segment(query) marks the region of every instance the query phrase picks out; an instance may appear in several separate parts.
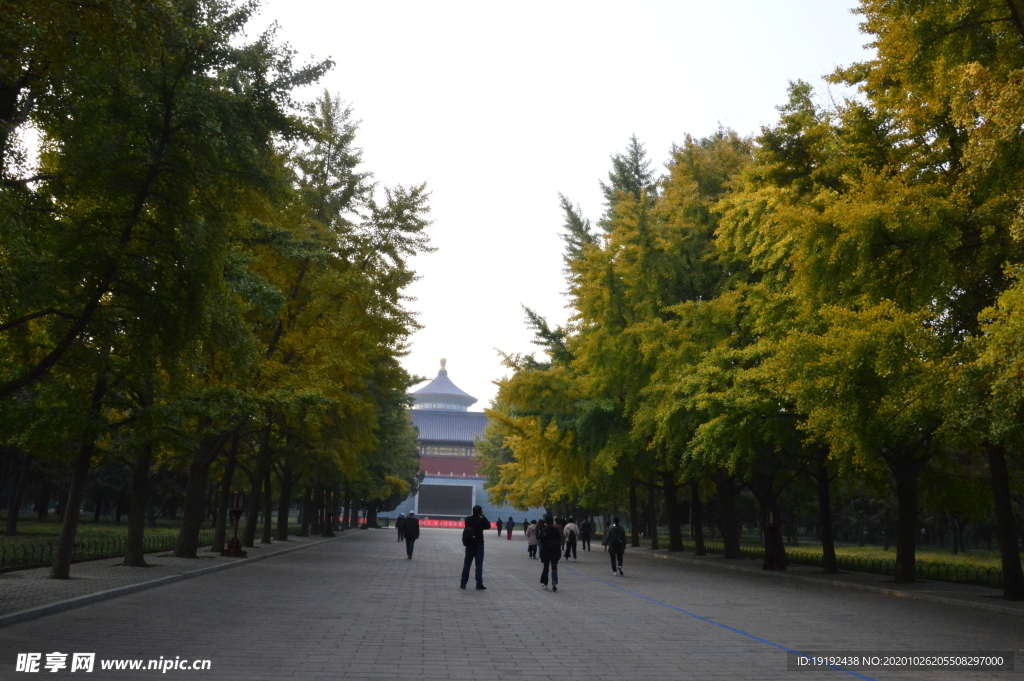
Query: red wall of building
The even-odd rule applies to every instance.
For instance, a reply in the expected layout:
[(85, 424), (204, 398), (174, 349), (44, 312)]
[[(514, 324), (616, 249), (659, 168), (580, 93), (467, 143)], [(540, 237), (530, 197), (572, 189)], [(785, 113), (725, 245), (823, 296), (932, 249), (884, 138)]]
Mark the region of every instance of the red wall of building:
[(466, 457), (422, 456), (420, 462), (420, 471), (430, 475), (436, 475), (454, 477), (478, 477), (480, 463), (476, 458)]

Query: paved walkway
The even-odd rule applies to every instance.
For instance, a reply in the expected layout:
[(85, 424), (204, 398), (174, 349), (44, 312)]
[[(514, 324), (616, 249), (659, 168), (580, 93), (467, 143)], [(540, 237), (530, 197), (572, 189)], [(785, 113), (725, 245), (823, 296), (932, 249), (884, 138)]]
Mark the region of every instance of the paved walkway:
[(653, 557), (703, 566), (713, 569), (727, 569), (792, 581), (810, 581), (816, 583), (827, 583), (837, 587), (851, 588), (894, 596), (969, 607), (988, 611), (1024, 617), (1024, 601), (1007, 601), (1002, 599), (1002, 589), (932, 580), (920, 580), (916, 583), (905, 585), (895, 585), (894, 577), (864, 572), (844, 572), (834, 575), (827, 575), (820, 568), (800, 565), (790, 565), (785, 572), (763, 571), (760, 560), (725, 560), (716, 554), (698, 557), (691, 553), (669, 553), (663, 550), (653, 551), (637, 549), (638, 552), (646, 553)]
[(293, 538), (287, 542), (278, 542), (247, 549), (248, 558), (228, 558), (209, 553), (207, 548), (199, 548), (197, 559), (174, 558), (169, 551), (146, 554), (148, 568), (134, 568), (123, 566), (121, 558), (96, 560), (72, 564), (70, 580), (50, 579), (50, 567), (0, 573), (0, 626), (31, 618), (50, 611), (67, 609), (77, 604), (94, 602), (118, 595), (151, 588), (156, 585), (189, 578), (232, 567), (241, 562), (254, 562), (272, 555), (290, 551), (323, 541), (320, 537)]
[[(840, 588), (824, 582), (772, 577), (679, 560), (658, 560), (645, 550), (627, 550), (625, 577), (613, 577), (602, 547), (562, 566), (559, 592), (540, 590), (538, 561), (529, 561), (521, 535), (511, 542), (487, 535), (484, 592), (457, 589), (462, 553), (459, 531), (424, 528), (413, 561), (404, 560), (404, 544), (395, 543), (393, 531), (348, 532), (342, 538), (256, 562), (26, 621), (0, 627), (0, 679), (35, 678), (15, 671), (16, 653), (96, 653), (96, 670), (86, 678), (153, 678), (159, 671), (101, 671), (100, 661), (122, 659), (211, 660), (210, 671), (169, 670), (167, 677), (225, 679), (590, 679), (615, 681), (689, 679), (1020, 679), (1024, 648), (1024, 624), (1019, 617), (957, 605), (891, 597), (878, 592)], [(1016, 651), (1018, 672), (911, 671), (787, 671), (787, 649), (809, 652), (921, 652)], [(70, 674), (67, 668), (46, 678)]]

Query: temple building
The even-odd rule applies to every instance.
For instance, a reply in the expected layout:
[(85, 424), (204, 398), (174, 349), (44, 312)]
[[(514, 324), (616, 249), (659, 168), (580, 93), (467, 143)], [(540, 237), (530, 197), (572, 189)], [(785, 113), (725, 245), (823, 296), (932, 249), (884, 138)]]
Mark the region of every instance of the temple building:
[(471, 514), (473, 505), (480, 504), (491, 521), (513, 517), (518, 525), (524, 518), (537, 519), (543, 513), (543, 509), (530, 509), (525, 513), (508, 506), (494, 506), (482, 484), (486, 480), (478, 474), (480, 462), (476, 457), (475, 441), (481, 438), (489, 420), (485, 413), (468, 411), (478, 400), (460, 389), (449, 379), (445, 359), (441, 359), (440, 369), (436, 377), (426, 385), (413, 392), (412, 421), (419, 431), (420, 473), (423, 477), (417, 492), (393, 511), (382, 515), (392, 517), (413, 511), (424, 520), (459, 521)]

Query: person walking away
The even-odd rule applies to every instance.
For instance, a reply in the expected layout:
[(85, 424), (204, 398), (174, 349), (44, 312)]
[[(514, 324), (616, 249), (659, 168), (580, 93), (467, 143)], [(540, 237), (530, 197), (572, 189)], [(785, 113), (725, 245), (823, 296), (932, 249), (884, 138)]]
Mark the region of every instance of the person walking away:
[(413, 550), (414, 544), (420, 533), (420, 528), (418, 518), (411, 511), (405, 519), (403, 534), (406, 543), (407, 555), (407, 559), (412, 559)]
[(611, 558), (613, 575), (623, 576), (623, 570), (622, 566), (624, 553), (627, 539), (625, 530), (620, 526), (618, 517), (613, 517), (612, 524), (608, 529), (603, 543), (606, 545)]
[(540, 549), (540, 558), (543, 563), (543, 569), (540, 581), (545, 590), (548, 586), (549, 567), (550, 569), (552, 591), (557, 591), (558, 578), (557, 569), (557, 564), (561, 555), (561, 548), (563, 540), (561, 529), (548, 514), (538, 526), (537, 532)]
[(573, 562), (577, 561), (577, 538), (579, 534), (579, 528), (571, 516), (568, 522), (563, 529), (563, 534), (565, 538), (565, 551), (564, 556), (566, 560), (569, 560), (571, 552)]
[(400, 514), (396, 520), (395, 526), (397, 531), (397, 541), (401, 542), (404, 538), (404, 534), (405, 518), (404, 514)]
[(500, 521), (500, 517), (495, 523), (496, 528), (498, 537), (500, 538), (504, 529), (504, 522)]
[(592, 532), (592, 526), (589, 519), (585, 518), (580, 525), (580, 537), (582, 541), (582, 550), (590, 551), (590, 543)]
[(510, 516), (505, 524), (505, 527), (507, 531), (507, 540), (511, 541), (513, 532), (515, 525), (514, 519)]
[[(473, 507), (473, 515), (465, 517), (465, 528), (463, 534), (463, 544), (465, 548), (464, 565), (461, 578), (460, 588), (465, 589), (469, 579), (470, 567), (475, 559), (476, 564), (475, 573), (477, 590), (484, 590), (482, 564), (484, 556), (484, 533), (490, 526), (490, 521), (483, 515), (481, 506), (477, 505)], [(499, 529), (499, 536), (501, 524), (499, 519), (497, 523)]]
[(538, 542), (537, 533), (538, 526), (536, 521), (531, 520), (530, 523), (526, 529), (526, 533), (528, 546), (528, 554), (531, 559), (537, 559)]

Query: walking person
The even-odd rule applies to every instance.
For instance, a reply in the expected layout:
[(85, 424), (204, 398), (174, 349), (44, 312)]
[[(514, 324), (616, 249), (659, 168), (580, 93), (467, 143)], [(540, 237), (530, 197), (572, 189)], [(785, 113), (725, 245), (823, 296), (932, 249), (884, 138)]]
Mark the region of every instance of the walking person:
[(419, 521), (411, 511), (405, 519), (404, 528), (404, 538), (406, 543), (407, 553), (407, 559), (412, 559), (413, 550), (414, 544), (420, 533)]
[(537, 559), (538, 542), (537, 531), (538, 526), (536, 521), (531, 520), (526, 529), (526, 533), (528, 546), (528, 554), (531, 559)]
[[(490, 521), (483, 515), (481, 506), (477, 505), (473, 507), (473, 515), (465, 517), (465, 528), (463, 534), (463, 544), (465, 548), (464, 565), (461, 578), (460, 588), (465, 589), (469, 580), (470, 568), (475, 559), (476, 565), (475, 571), (476, 585), (476, 590), (484, 590), (482, 564), (484, 556), (484, 533), (490, 526)], [(500, 533), (501, 524), (499, 519), (497, 523)]]
[(495, 523), (496, 528), (498, 537), (500, 538), (504, 529), (504, 523), (499, 519)]
[(401, 542), (404, 538), (405, 515), (400, 514), (396, 520), (395, 525), (397, 532), (397, 541)]
[(582, 550), (591, 551), (590, 544), (592, 532), (592, 524), (586, 516), (580, 525), (580, 535), (582, 542)]
[(540, 558), (543, 563), (543, 569), (540, 581), (544, 589), (548, 588), (549, 567), (550, 568), (551, 590), (557, 591), (558, 578), (557, 565), (561, 555), (562, 539), (561, 529), (554, 521), (551, 515), (546, 515), (543, 520), (538, 526), (537, 532), (540, 549)]
[(563, 529), (563, 534), (565, 538), (565, 551), (564, 556), (566, 560), (569, 560), (571, 552), (573, 562), (577, 561), (577, 539), (579, 532), (579, 528), (571, 516), (568, 522)]
[(505, 527), (507, 531), (507, 540), (511, 541), (513, 532), (515, 525), (514, 519), (510, 516), (505, 524)]
[(619, 523), (619, 517), (613, 517), (612, 524), (607, 530), (603, 544), (605, 544), (610, 555), (612, 565), (613, 575), (623, 576), (623, 557), (626, 545), (627, 539), (626, 533)]

